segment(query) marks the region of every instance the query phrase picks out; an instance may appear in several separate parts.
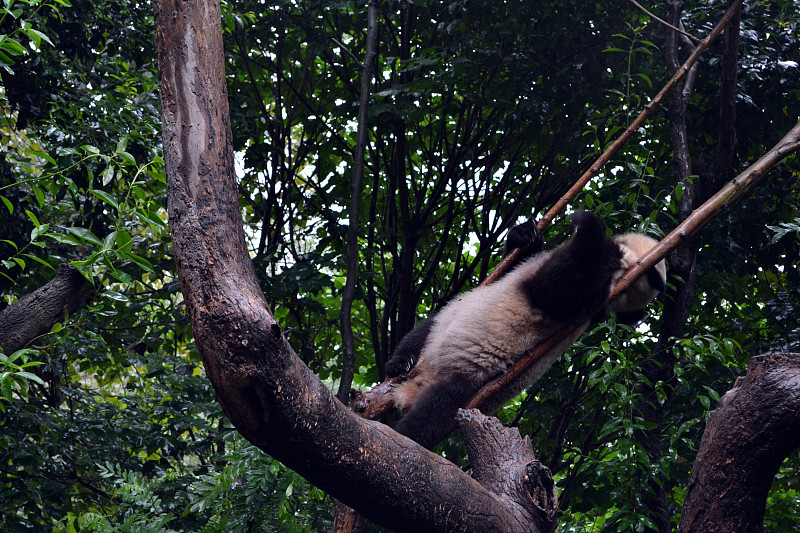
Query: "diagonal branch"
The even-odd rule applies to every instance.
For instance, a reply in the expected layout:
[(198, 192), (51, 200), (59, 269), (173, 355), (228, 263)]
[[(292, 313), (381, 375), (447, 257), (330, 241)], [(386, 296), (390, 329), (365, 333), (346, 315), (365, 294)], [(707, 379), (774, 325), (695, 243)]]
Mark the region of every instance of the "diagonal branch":
[(680, 28), (679, 28), (660, 18), (648, 10), (643, 6), (635, 0), (630, 0), (633, 5), (653, 19), (665, 26), (680, 34), (685, 36), (695, 43), (699, 43), (701, 40)]
[[(625, 130), (600, 156), (537, 223), (537, 229), (541, 232), (557, 215), (561, 213), (591, 179), (598, 175), (603, 166), (626, 144), (660, 105), (664, 99), (677, 85), (713, 41), (718, 37), (742, 4), (743, 0), (737, 0), (729, 8), (725, 14), (715, 27), (698, 45), (690, 56), (667, 83), (645, 107), (637, 117)], [(517, 249), (513, 251), (497, 265), (492, 273), (481, 284), (488, 284), (497, 280), (525, 251)]]
[[(768, 171), (783, 159), (800, 149), (800, 122), (765, 155), (729, 183), (710, 199), (697, 209), (623, 275), (618, 281), (606, 302), (601, 308), (606, 307), (612, 300), (623, 292), (641, 275), (656, 264), (683, 241), (698, 233), (702, 228), (722, 211), (740, 199), (765, 177)], [(469, 404), (469, 408), (481, 406), (534, 365), (546, 354), (592, 317), (596, 313), (590, 313), (578, 322), (568, 325), (517, 361), (507, 372), (485, 385), (473, 398)]]

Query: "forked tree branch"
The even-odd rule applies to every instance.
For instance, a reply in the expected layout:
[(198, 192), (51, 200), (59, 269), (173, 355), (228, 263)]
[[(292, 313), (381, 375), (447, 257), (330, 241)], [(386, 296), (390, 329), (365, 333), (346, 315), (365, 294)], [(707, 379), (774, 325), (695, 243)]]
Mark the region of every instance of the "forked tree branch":
[(531, 495), (521, 491), (515, 500), (482, 485), (449, 462), (381, 424), (362, 419), (344, 406), (296, 355), (269, 310), (248, 253), (239, 204), (226, 86), (219, 1), (178, 2), (157, 0), (154, 5), (168, 205), (176, 268), (187, 310), (204, 368), (225, 414), (247, 440), (322, 489), (382, 525), (396, 531), (483, 531), (544, 533), (534, 517), (538, 509), (530, 505)]
[(651, 12), (635, 0), (630, 0), (633, 5), (653, 19), (665, 26), (678, 33), (685, 36), (695, 43), (701, 42), (700, 39), (660, 18)]

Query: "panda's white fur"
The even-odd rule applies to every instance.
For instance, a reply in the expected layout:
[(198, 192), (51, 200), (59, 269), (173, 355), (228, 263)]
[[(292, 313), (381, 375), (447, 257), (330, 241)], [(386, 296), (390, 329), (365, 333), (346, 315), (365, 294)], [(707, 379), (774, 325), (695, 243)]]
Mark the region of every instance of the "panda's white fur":
[[(539, 265), (548, 259), (549, 252), (544, 252), (527, 261), (493, 284), (477, 288), (460, 295), (435, 315), (432, 330), (417, 362), (415, 379), (407, 380), (396, 387), (393, 392), (395, 406), (402, 412), (406, 412), (413, 404), (419, 391), (424, 389), (440, 376), (468, 371), (476, 381), (484, 382), (501, 373), (521, 355), (557, 331), (564, 324), (548, 319), (540, 309), (532, 308), (520, 288), (520, 281), (538, 269)], [(528, 385), (520, 383), (518, 388), (515, 384), (509, 394), (512, 398)]]
[[(664, 290), (663, 284), (666, 280), (666, 265), (663, 259), (652, 268), (655, 270), (641, 276), (635, 280), (630, 288), (614, 300), (609, 306), (609, 312), (629, 312), (638, 311), (646, 307), (656, 296), (660, 291)], [(615, 282), (626, 270), (632, 266), (658, 243), (655, 239), (640, 233), (626, 233), (613, 238), (619, 244), (623, 252), (621, 263), (622, 267), (619, 273), (614, 280)], [(654, 286), (653, 275), (660, 277), (662, 285), (661, 287)]]
[[(567, 323), (581, 319), (602, 305), (616, 280), (658, 242), (646, 235), (630, 233), (610, 239), (605, 237), (603, 224), (595, 216), (582, 212), (573, 216), (577, 231), (569, 241), (556, 249), (535, 255), (494, 283), (461, 294), (409, 336), (418, 344), (418, 359), (412, 371), (391, 390), (392, 400), (402, 417), (396, 429), (427, 447), (434, 447), (446, 434), (458, 407), (462, 407), (483, 384), (503, 372), (520, 357), (559, 330)], [(663, 261), (642, 277), (601, 312), (631, 313), (635, 321), (639, 314), (664, 286), (666, 268)], [(482, 409), (490, 414), (535, 382), (570, 345), (586, 330), (592, 320), (584, 319), (570, 335), (533, 365), (522, 377), (499, 393)], [(561, 298), (580, 299), (584, 293), (586, 288), (586, 302), (554, 302), (549, 311), (531, 302)], [(561, 289), (553, 286), (560, 283), (575, 285)], [(597, 248), (594, 241), (602, 241)], [(596, 258), (597, 265), (590, 264)]]

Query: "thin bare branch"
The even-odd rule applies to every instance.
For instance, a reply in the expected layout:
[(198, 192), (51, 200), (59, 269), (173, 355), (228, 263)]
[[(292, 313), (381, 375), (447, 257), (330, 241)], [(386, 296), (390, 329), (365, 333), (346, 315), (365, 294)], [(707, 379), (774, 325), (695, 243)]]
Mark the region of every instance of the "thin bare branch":
[(687, 37), (695, 43), (700, 43), (702, 40), (694, 36), (682, 29), (677, 27), (662, 19), (657, 16), (648, 10), (643, 6), (635, 0), (630, 0), (633, 5), (653, 19), (665, 26)]
[(347, 275), (340, 314), (343, 345), (343, 368), (337, 397), (346, 405), (354, 373), (355, 363), (355, 345), (352, 327), (352, 308), (358, 276), (358, 260), (359, 256), (358, 235), (363, 174), (368, 132), (368, 110), (370, 90), (377, 45), (377, 22), (379, 6), (379, 0), (369, 0), (368, 5), (368, 28), (365, 47), (365, 58), (362, 66), (361, 89), (358, 119), (357, 141), (353, 165), (353, 175), (351, 185), (350, 212), (347, 239)]

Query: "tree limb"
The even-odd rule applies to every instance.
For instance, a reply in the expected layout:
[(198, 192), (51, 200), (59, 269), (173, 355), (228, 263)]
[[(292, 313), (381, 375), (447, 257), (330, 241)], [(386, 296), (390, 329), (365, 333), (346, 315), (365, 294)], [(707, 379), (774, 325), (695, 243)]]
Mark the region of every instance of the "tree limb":
[(657, 21), (668, 28), (685, 36), (695, 43), (701, 42), (701, 40), (680, 28), (660, 18), (648, 10), (643, 6), (635, 0), (629, 0), (633, 5), (653, 19)]
[(71, 314), (93, 299), (96, 293), (94, 286), (73, 266), (61, 263), (56, 275), (51, 281), (0, 312), (0, 346), (6, 354), (10, 354), (26, 346), (35, 339), (49, 332), (53, 325), (64, 319), (66, 314)]

